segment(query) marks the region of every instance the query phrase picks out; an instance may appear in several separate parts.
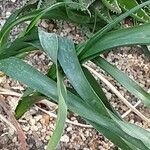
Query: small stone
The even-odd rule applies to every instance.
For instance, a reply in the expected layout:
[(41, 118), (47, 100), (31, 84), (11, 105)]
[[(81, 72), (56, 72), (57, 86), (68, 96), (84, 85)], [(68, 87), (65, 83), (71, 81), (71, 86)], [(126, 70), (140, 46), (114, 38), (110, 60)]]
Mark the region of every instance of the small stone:
[(43, 116), (40, 120), (41, 124), (46, 125), (47, 127), (48, 123), (49, 125), (50, 119), (49, 115), (43, 115)]
[(50, 138), (50, 136), (46, 136), (45, 139), (48, 141)]
[(28, 133), (30, 136), (32, 134), (32, 130), (29, 130)]
[(146, 130), (150, 132), (150, 128), (146, 129)]
[(23, 126), (23, 130), (26, 132), (29, 131), (30, 127), (29, 126), (25, 126), (24, 128)]
[(7, 144), (9, 140), (8, 135), (5, 135), (0, 137), (0, 141), (1, 145), (3, 145)]
[(38, 127), (36, 126), (31, 126), (31, 130), (34, 131), (38, 131)]
[(31, 119), (29, 122), (31, 126), (34, 126), (36, 122), (35, 119)]
[(67, 127), (69, 128), (66, 128), (67, 133), (68, 132), (72, 131), (72, 127)]
[(42, 127), (41, 123), (38, 122), (37, 125), (38, 128), (41, 129), (42, 129)]
[(75, 121), (77, 119), (75, 117), (71, 117), (71, 121)]
[(15, 0), (11, 0), (13, 3), (17, 1)]
[(30, 113), (28, 112), (26, 112), (24, 116), (24, 118), (28, 121), (32, 120), (33, 119)]
[(14, 137), (12, 141), (13, 143), (17, 142), (17, 137)]
[(36, 115), (37, 111), (38, 110), (32, 109), (29, 110), (29, 111), (31, 115)]
[(88, 148), (83, 148), (83, 150), (91, 150)]
[(6, 12), (6, 18), (7, 18), (12, 14), (10, 12)]
[(142, 127), (142, 123), (138, 122), (135, 122), (136, 125)]
[(83, 141), (87, 141), (86, 140), (85, 136), (81, 133), (80, 135), (81, 135)]
[(67, 135), (63, 135), (60, 140), (62, 142), (68, 143), (69, 141), (69, 137)]
[(50, 26), (44, 21), (41, 22), (42, 27), (47, 28)]
[(134, 121), (133, 118), (132, 120), (131, 118), (130, 123), (132, 123), (133, 125)]
[(44, 133), (46, 132), (46, 129), (42, 129), (41, 132)]
[(9, 133), (8, 131), (9, 135), (13, 136), (15, 133), (14, 129), (10, 128), (9, 129)]
[(42, 117), (42, 115), (38, 115), (33, 118), (37, 121), (39, 121)]
[(51, 129), (55, 129), (55, 125), (54, 124), (50, 124), (49, 126)]
[(112, 95), (111, 93), (107, 92), (106, 95), (109, 100), (111, 99)]
[(49, 29), (48, 27), (49, 31), (52, 31), (54, 28), (54, 24), (49, 24)]
[(46, 150), (47, 148), (47, 146), (44, 146), (44, 149)]
[(128, 58), (132, 58), (132, 54), (130, 54), (129, 53)]

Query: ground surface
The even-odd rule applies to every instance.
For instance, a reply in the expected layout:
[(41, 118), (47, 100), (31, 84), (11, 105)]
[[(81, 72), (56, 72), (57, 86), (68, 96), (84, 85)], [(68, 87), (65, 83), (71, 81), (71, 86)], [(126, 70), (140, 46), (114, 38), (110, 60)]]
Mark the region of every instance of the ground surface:
[[(147, 92), (150, 88), (150, 62), (143, 56), (139, 47), (126, 47), (124, 48), (118, 49), (105, 55), (105, 58), (110, 62), (115, 65), (121, 70), (129, 74), (131, 78), (137, 81)], [(33, 107), (21, 118), (20, 123), (26, 135), (28, 147), (29, 150), (44, 150), (48, 140), (54, 129), (55, 125), (55, 118), (43, 112), (36, 107)], [(74, 125), (70, 124), (66, 124), (65, 130), (64, 134), (62, 138), (58, 149), (65, 150), (117, 150), (117, 148), (109, 141), (94, 129), (89, 127), (87, 128)], [(66, 23), (67, 22), (61, 23), (57, 22), (57, 25), (52, 22), (47, 23), (45, 22), (41, 22), (43, 27), (50, 31), (56, 32), (63, 36), (67, 36), (73, 39), (74, 41), (79, 42), (83, 40), (82, 33), (74, 25)], [(0, 121), (0, 149), (7, 150), (17, 150), (21, 149), (20, 145), (17, 138), (15, 131), (4, 123)], [(51, 64), (50, 60), (41, 52), (37, 52), (32, 54), (26, 58), (30, 64), (34, 66), (43, 72), (47, 70)], [(18, 6), (18, 2), (14, 1), (0, 1), (0, 21), (1, 27), (12, 10), (20, 5), (21, 5), (21, 2)], [(112, 104), (118, 111), (121, 115), (125, 113), (129, 108), (121, 102), (110, 90), (110, 89), (100, 82), (101, 83), (108, 98)], [(0, 86), (5, 88), (12, 89), (20, 93), (24, 91), (25, 86), (5, 76), (1, 81)], [(129, 93), (110, 77), (106, 75), (106, 77), (121, 93), (126, 99), (134, 105), (137, 101), (137, 99)], [(150, 128), (147, 124), (136, 115), (133, 113), (131, 113), (124, 118), (129, 122), (134, 123), (145, 128)], [(18, 102), (19, 98), (14, 96), (2, 95), (10, 106), (14, 109)], [(85, 124), (85, 123), (80, 117), (73, 113), (69, 113), (68, 118), (73, 122)], [(141, 104), (137, 108), (146, 116), (150, 119), (150, 111)], [(56, 105), (51, 104), (47, 109), (55, 114), (57, 109)], [(103, 72), (98, 68), (91, 64), (89, 65), (98, 72)], [(19, 33), (17, 27), (12, 34), (14, 36)], [(0, 113), (6, 116), (2, 109), (0, 106)]]

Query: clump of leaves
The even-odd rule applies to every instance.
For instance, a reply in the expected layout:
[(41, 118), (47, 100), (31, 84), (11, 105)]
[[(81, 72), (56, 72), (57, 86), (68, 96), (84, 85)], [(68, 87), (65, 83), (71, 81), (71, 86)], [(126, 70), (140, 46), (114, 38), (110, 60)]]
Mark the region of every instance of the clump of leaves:
[[(136, 27), (121, 29), (114, 27), (117, 25), (124, 19), (130, 15), (143, 22), (147, 21), (149, 17), (143, 7), (150, 5), (150, 1), (145, 2), (138, 5), (136, 1), (126, 2), (118, 0), (106, 1), (101, 1), (100, 6), (95, 8), (93, 4), (97, 1), (78, 1), (74, 2), (70, 0), (66, 2), (54, 2), (54, 4), (46, 7), (46, 5), (41, 5), (42, 3), (38, 1), (38, 10), (37, 7), (37, 3), (31, 3), (12, 14), (0, 32), (0, 71), (4, 72), (11, 77), (25, 84), (29, 87), (22, 98), (16, 109), (16, 116), (18, 119), (36, 102), (40, 100), (44, 97), (58, 103), (59, 107), (56, 129), (48, 145), (48, 149), (52, 150), (56, 148), (63, 131), (68, 109), (78, 114), (87, 122), (109, 139), (120, 148), (124, 150), (150, 150), (150, 145), (149, 140), (150, 136), (149, 132), (135, 125), (125, 122), (115, 110), (108, 101), (101, 87), (91, 74), (82, 64), (87, 61), (90, 60), (110, 75), (115, 79), (130, 92), (138, 98), (141, 99), (146, 106), (150, 107), (150, 95), (126, 75), (113, 66), (99, 55), (104, 53), (116, 47), (131, 45), (146, 45), (150, 44), (150, 24), (146, 23)], [(89, 27), (102, 22), (102, 25), (97, 29), (99, 30), (86, 41), (76, 46), (71, 39), (65, 38), (53, 33), (48, 33), (37, 27), (37, 25), (40, 19), (52, 19), (67, 20), (81, 24)], [(45, 75), (23, 61), (23, 57), (35, 49), (45, 51), (54, 63), (53, 67), (49, 70), (49, 74)], [(8, 42), (9, 33), (14, 26), (25, 21), (30, 21), (29, 25), (19, 37), (12, 42)], [(128, 11), (108, 22), (104, 18), (104, 14), (99, 9), (104, 7), (108, 8), (107, 14), (110, 14), (109, 10), (119, 13), (128, 9)], [(66, 88), (64, 84), (64, 77), (68, 79), (73, 88), (71, 89)], [(98, 10), (99, 17), (95, 22), (95, 16), (93, 15)], [(28, 12), (29, 7), (34, 9), (30, 12)], [(142, 20), (137, 17), (138, 15), (142, 15)], [(146, 54), (150, 55), (148, 49)]]

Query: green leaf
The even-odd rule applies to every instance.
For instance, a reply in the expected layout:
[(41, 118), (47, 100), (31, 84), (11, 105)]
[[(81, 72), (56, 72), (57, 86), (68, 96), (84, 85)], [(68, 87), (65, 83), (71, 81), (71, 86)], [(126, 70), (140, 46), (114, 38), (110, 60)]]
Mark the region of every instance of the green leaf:
[[(134, 8), (134, 7), (139, 5), (136, 0), (128, 1), (122, 0), (118, 0), (119, 6), (125, 11), (127, 11), (133, 8)], [(150, 16), (143, 10), (145, 9), (140, 9), (135, 13), (131, 14), (131, 16), (132, 16), (138, 20), (144, 22), (149, 22), (150, 20)]]
[(79, 0), (79, 3), (84, 6), (83, 9), (84, 10), (88, 9), (89, 7), (95, 0)]
[(120, 29), (115, 31), (109, 32), (100, 38), (95, 42), (94, 42), (92, 46), (83, 53), (81, 53), (80, 58), (80, 60), (84, 60), (88, 59), (88, 60), (97, 56), (99, 56), (98, 55), (110, 50), (110, 49), (123, 46), (138, 45), (145, 45), (150, 44), (150, 23), (139, 26), (130, 28)]
[(39, 31), (39, 36), (40, 44), (41, 44), (44, 51), (49, 55), (50, 59), (52, 59), (52, 61), (56, 64), (57, 64), (57, 60), (58, 46), (58, 36), (54, 33), (48, 33), (44, 31), (39, 28), (38, 33)]
[(65, 101), (67, 101), (67, 94), (66, 89), (63, 82), (63, 77), (60, 72), (59, 67), (57, 63), (58, 50), (59, 50), (58, 42), (58, 38), (56, 34), (50, 33), (45, 32), (39, 29), (39, 36), (40, 42), (43, 48), (43, 49), (49, 56), (56, 65), (57, 73), (57, 80), (58, 98), (59, 98), (58, 103), (58, 113), (56, 123), (56, 127), (50, 140), (47, 147), (47, 150), (54, 150), (56, 149), (61, 137), (63, 133), (64, 128), (66, 119), (67, 117), (67, 106)]
[(54, 63), (50, 68), (47, 74), (47, 76), (55, 81), (57, 81), (57, 75), (56, 70), (57, 72), (56, 67), (56, 65)]
[(58, 78), (57, 82), (58, 94), (59, 98), (58, 107), (59, 105), (58, 110), (58, 112), (56, 124), (56, 127), (50, 140), (47, 147), (47, 150), (54, 150), (56, 149), (61, 137), (63, 133), (64, 128), (66, 119), (67, 117), (67, 106), (65, 101), (68, 99), (67, 96), (66, 88), (65, 87), (63, 81), (63, 77), (59, 72), (58, 70), (57, 75), (57, 80)]
[(116, 25), (121, 21), (127, 17), (131, 14), (136, 12), (137, 11), (141, 8), (145, 6), (150, 4), (150, 0), (137, 6), (133, 8), (127, 12), (121, 15), (113, 20), (107, 25), (96, 33), (86, 42), (85, 43), (84, 45), (80, 46), (79, 46), (77, 50), (78, 54), (80, 54), (80, 58), (82, 58), (82, 54), (83, 55), (87, 52), (85, 51), (89, 51), (91, 50), (93, 45), (100, 40), (101, 37), (106, 33), (112, 29)]
[(93, 60), (92, 61), (101, 68), (114, 78), (116, 80), (130, 92), (136, 96), (138, 98), (143, 101), (146, 106), (150, 107), (150, 94), (149, 94), (136, 83), (125, 74), (112, 65), (108, 62), (102, 58), (100, 57), (98, 57)]
[[(75, 49), (73, 45), (72, 41), (63, 38), (59, 38), (59, 42), (58, 41), (57, 36), (56, 34), (48, 33), (43, 31), (39, 29), (39, 38), (41, 42), (41, 44), (44, 50), (50, 57), (53, 61), (53, 62), (57, 64), (57, 55), (58, 43), (59, 43), (59, 54), (60, 53), (62, 54), (60, 58), (61, 58), (60, 62), (65, 61), (63, 62), (68, 62), (65, 59), (65, 57), (69, 59), (67, 60), (70, 61), (69, 66), (72, 58), (72, 64), (77, 68), (77, 65), (74, 64), (79, 64), (74, 62), (73, 61), (77, 61), (77, 57), (75, 57)], [(84, 71), (88, 80), (90, 80), (92, 83), (90, 85), (94, 90), (100, 99), (102, 99), (103, 103), (107, 105), (105, 106), (108, 107), (113, 113), (113, 111), (117, 114), (112, 108), (110, 105), (101, 88), (94, 79), (88, 71), (84, 68)], [(73, 72), (72, 70), (72, 75), (74, 75), (80, 76), (77, 74), (79, 72), (75, 72), (77, 73), (75, 74)], [(68, 64), (64, 64), (65, 68), (67, 68)], [(76, 78), (72, 76), (72, 80), (73, 79)], [(69, 56), (64, 56), (67, 54)], [(72, 53), (74, 57), (70, 57), (72, 56)], [(80, 87), (80, 91), (82, 91), (81, 89)], [(70, 67), (73, 68), (74, 70), (74, 67)], [(72, 52), (71, 50), (72, 48)], [(76, 80), (75, 82), (77, 82)], [(99, 99), (98, 101), (100, 101)], [(57, 68), (57, 65), (56, 66)], [(81, 71), (81, 68), (80, 69)]]
[(121, 118), (114, 108), (112, 107), (104, 93), (100, 85), (92, 75), (86, 68), (82, 68), (85, 75), (87, 79), (91, 86), (102, 101), (105, 105), (107, 108), (108, 109), (121, 119)]
[[(149, 140), (150, 136), (150, 133), (147, 131), (134, 125), (129, 124), (125, 122), (117, 120), (117, 124), (111, 119), (107, 117), (105, 117), (101, 114), (95, 111), (80, 98), (77, 96), (68, 91), (67, 93), (68, 95), (68, 99), (67, 103), (68, 105), (70, 110), (78, 114), (83, 117), (86, 121), (90, 120), (96, 129), (102, 133), (111, 140), (117, 145), (121, 147), (123, 150), (127, 150), (125, 146), (125, 145), (129, 145), (124, 141), (127, 141), (132, 145), (138, 149), (145, 150), (149, 150), (150, 146)], [(19, 80), (20, 81), (26, 84), (32, 88), (51, 98), (55, 101), (58, 102), (58, 98), (56, 84), (55, 82), (32, 67), (19, 59), (15, 58), (8, 58), (10, 59), (1, 60), (0, 63), (0, 70), (4, 72), (8, 75)], [(113, 134), (108, 135), (108, 131)]]
[(118, 1), (116, 0), (102, 0), (102, 1), (108, 9), (109, 9), (113, 12), (120, 14), (122, 12), (120, 6), (119, 8)]
[[(49, 11), (48, 11), (41, 16), (41, 19), (54, 19), (70, 21), (81, 24), (88, 24), (93, 22), (93, 19), (89, 19), (90, 17), (89, 15), (82, 13), (79, 11), (71, 12), (74, 16), (75, 14), (77, 18), (74, 20), (72, 20), (69, 16), (68, 18), (68, 13), (66, 11), (66, 7), (64, 3), (64, 6), (54, 7), (52, 8), (51, 6), (51, 9), (49, 8)], [(45, 11), (48, 10), (48, 8), (45, 10), (45, 8), (40, 9), (31, 11), (30, 10), (27, 14), (23, 14), (14, 19), (12, 19), (11, 23), (4, 25), (1, 31), (0, 32), (0, 45), (2, 46), (6, 44), (8, 40), (8, 36), (12, 28), (17, 25), (21, 23), (27, 21), (31, 21), (32, 19), (32, 25), (31, 25), (30, 24), (30, 29), (28, 28), (29, 31), (33, 26), (32, 26), (33, 24), (37, 23), (38, 19), (34, 21), (33, 21), (33, 17), (35, 19), (39, 13), (40, 14), (41, 14)], [(82, 20), (80, 19), (82, 16)]]
[(125, 140), (122, 138), (116, 133), (110, 132), (112, 131), (107, 128), (100, 126), (100, 124), (96, 123), (91, 122), (93, 121), (88, 120), (86, 121), (90, 124), (101, 133), (103, 133), (109, 140), (110, 138), (113, 143), (116, 143), (117, 140), (117, 144), (115, 145), (117, 145), (123, 150), (140, 150), (135, 146), (134, 146), (127, 140)]
[[(41, 49), (41, 47), (39, 43), (38, 32), (37, 33), (37, 29), (36, 27), (32, 29), (26, 36), (19, 38), (18, 38), (12, 43), (10, 43), (4, 46), (0, 47), (0, 59), (3, 59), (8, 58), (12, 56), (15, 56), (19, 54), (29, 52), (34, 50), (37, 48), (40, 49)], [(35, 41), (36, 45), (36, 48), (33, 45)], [(32, 40), (32, 45), (31, 43)]]
[(91, 107), (95, 107), (95, 112), (96, 110), (99, 112), (104, 115), (109, 116), (106, 108), (105, 107), (105, 106), (101, 100), (92, 88), (90, 84), (86, 78), (83, 72), (77, 57), (73, 41), (70, 40), (65, 38), (59, 38), (59, 48), (58, 59), (62, 68), (70, 82), (79, 95), (84, 99), (85, 103), (86, 103)]
[[(12, 28), (13, 27), (17, 25), (21, 22), (24, 21), (29, 18), (33, 15), (33, 12), (32, 12), (28, 10), (33, 9), (33, 11), (36, 7), (36, 5), (34, 4), (29, 4), (31, 5), (26, 5), (22, 7), (23, 8), (17, 10), (11, 14), (9, 18), (8, 18), (6, 22), (2, 28), (0, 32), (1, 32), (0, 37), (0, 46), (2, 46), (6, 44), (7, 43), (10, 31)], [(25, 15), (24, 14), (27, 12), (31, 12), (29, 13), (30, 15), (28, 17)], [(23, 17), (25, 16), (27, 17)]]
[(43, 98), (45, 97), (36, 95), (32, 95), (30, 96), (22, 97), (17, 106), (15, 111), (15, 115), (17, 119), (21, 118), (22, 115), (37, 102), (43, 100)]
[(149, 46), (143, 45), (142, 44), (142, 48), (144, 53), (146, 57), (150, 60), (150, 51), (148, 47)]

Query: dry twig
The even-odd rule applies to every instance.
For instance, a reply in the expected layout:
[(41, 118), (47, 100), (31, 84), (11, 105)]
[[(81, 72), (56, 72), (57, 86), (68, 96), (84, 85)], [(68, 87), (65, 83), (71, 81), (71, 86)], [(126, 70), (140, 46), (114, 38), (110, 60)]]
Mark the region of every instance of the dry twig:
[[(93, 128), (91, 125), (87, 125), (79, 123), (73, 122), (68, 119), (66, 119), (66, 123), (70, 124), (81, 127), (86, 128)], [(47, 114), (56, 119), (57, 117), (57, 115), (49, 111), (47, 111), (37, 106), (34, 107), (36, 107), (43, 112)]]
[(16, 131), (16, 129), (14, 125), (7, 119), (2, 115), (0, 113), (0, 119), (3, 123), (4, 122), (9, 126), (15, 131)]
[(95, 71), (95, 70), (90, 67), (86, 65), (82, 65), (89, 70), (89, 71), (95, 75), (109, 87), (122, 101), (124, 103), (135, 113), (142, 119), (148, 123), (150, 124), (150, 120), (146, 117), (133, 106), (127, 101), (115, 87), (106, 79), (101, 75)]
[(25, 150), (26, 150), (26, 141), (24, 132), (23, 132), (21, 127), (20, 126), (20, 125), (16, 119), (13, 113), (12, 112), (12, 111), (5, 102), (3, 97), (1, 95), (0, 98), (0, 104), (3, 109), (8, 116), (11, 123), (15, 126), (18, 136), (19, 139), (22, 146), (22, 149)]
[(3, 95), (9, 95), (19, 97), (23, 96), (22, 95), (22, 94), (9, 89), (7, 89), (0, 87), (0, 94)]
[[(7, 89), (0, 88), (0, 94), (8, 95), (20, 97), (23, 95), (20, 93), (15, 92), (11, 90)], [(94, 128), (90, 125), (86, 125), (78, 123), (73, 122), (68, 119), (67, 118), (66, 123), (67, 123), (82, 127), (87, 128)], [(56, 117), (58, 116), (53, 113), (49, 111), (47, 111), (37, 106), (36, 106), (38, 109), (42, 111), (55, 118), (58, 118)], [(55, 104), (46, 100), (41, 100), (43, 101), (39, 101), (45, 104), (46, 106), (51, 107), (53, 104), (53, 106), (57, 104)], [(56, 107), (57, 109), (57, 106)]]
[[(125, 112), (122, 116), (122, 118), (125, 118), (132, 110), (130, 108), (129, 110)], [(139, 101), (132, 107), (136, 108), (141, 102), (142, 101)]]

